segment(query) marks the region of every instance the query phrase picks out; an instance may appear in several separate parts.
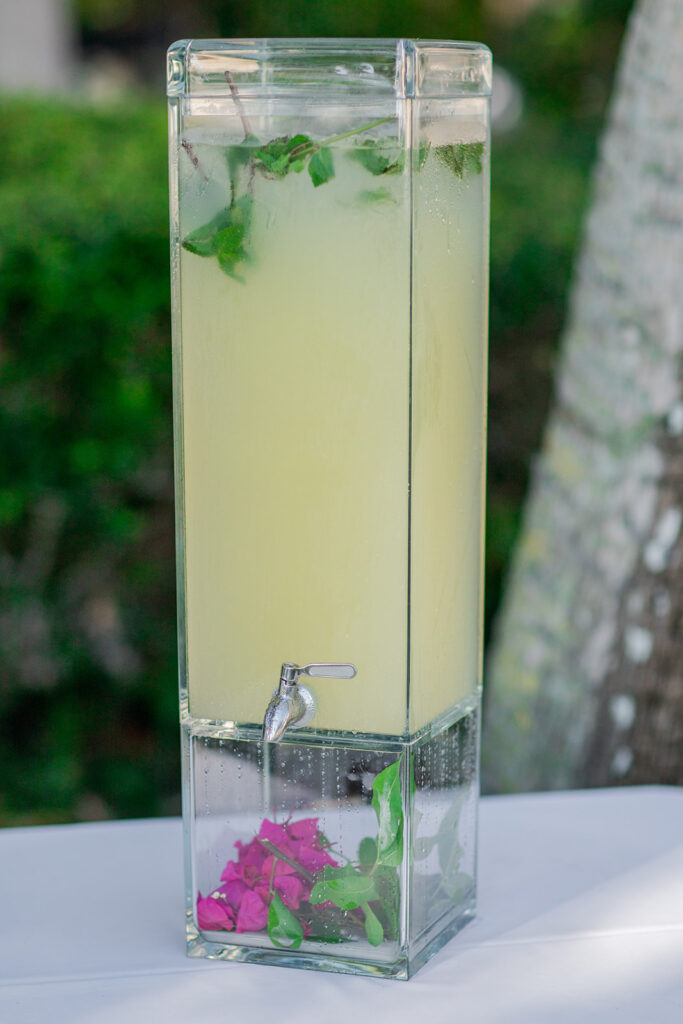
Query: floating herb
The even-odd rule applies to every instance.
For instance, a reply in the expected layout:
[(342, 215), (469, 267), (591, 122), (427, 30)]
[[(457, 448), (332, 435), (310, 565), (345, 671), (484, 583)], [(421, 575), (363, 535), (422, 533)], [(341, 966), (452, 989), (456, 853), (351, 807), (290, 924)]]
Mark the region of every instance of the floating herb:
[(483, 166), (484, 141), (466, 142), (439, 146), (434, 148), (435, 157), (453, 172), (458, 178), (463, 179), (467, 173), (481, 174)]
[[(333, 146), (343, 140), (361, 135), (380, 125), (393, 121), (394, 117), (385, 117), (318, 142), (301, 133), (291, 136), (280, 136), (262, 145), (252, 133), (232, 79), (226, 71), (226, 78), (238, 108), (245, 135), (243, 142), (227, 148), (226, 159), (230, 181), (230, 203), (206, 224), (187, 235), (181, 243), (189, 253), (203, 257), (214, 257), (225, 274), (239, 281), (243, 280), (236, 271), (240, 263), (249, 260), (249, 238), (255, 176), (257, 172), (267, 180), (284, 179), (290, 172), (301, 173), (306, 167), (315, 189), (335, 178)], [(366, 139), (355, 145), (347, 155), (375, 177), (401, 174), (405, 168), (406, 151), (392, 139)], [(461, 179), (468, 173), (479, 174), (483, 168), (484, 142), (478, 141), (431, 147), (429, 142), (419, 144), (414, 165), (418, 171), (423, 168), (432, 149), (437, 159)], [(383, 186), (375, 189), (360, 190), (358, 200), (364, 204), (383, 204), (397, 202), (389, 189)], [(182, 139), (181, 144), (198, 173), (208, 180), (190, 143)], [(397, 856), (398, 847), (390, 856)]]
[(421, 142), (418, 148), (417, 155), (417, 169), (421, 171), (425, 164), (430, 151), (431, 145), (429, 142)]
[(361, 190), (358, 194), (357, 198), (361, 203), (366, 204), (391, 203), (395, 204), (397, 201), (388, 188), (383, 186), (376, 189), (366, 190)]
[(182, 244), (187, 251), (203, 257), (216, 257), (219, 265), (227, 275), (240, 279), (235, 272), (236, 265), (249, 258), (244, 243), (250, 227), (253, 199), (249, 194), (245, 194), (230, 206), (222, 210), (210, 221), (185, 237)]
[(308, 167), (308, 171), (314, 186), (317, 187), (327, 182), (333, 178), (335, 173), (334, 169), (332, 151), (328, 146), (323, 146), (317, 150), (311, 158)]
[(304, 169), (306, 160), (315, 147), (309, 136), (298, 134), (292, 137), (285, 136), (274, 139), (252, 152), (255, 166), (265, 177), (276, 178), (283, 178), (292, 170), (298, 173)]
[(349, 151), (348, 157), (359, 163), (374, 176), (400, 173), (404, 169), (405, 159), (405, 150), (401, 148), (392, 140), (381, 139), (379, 140), (365, 140)]

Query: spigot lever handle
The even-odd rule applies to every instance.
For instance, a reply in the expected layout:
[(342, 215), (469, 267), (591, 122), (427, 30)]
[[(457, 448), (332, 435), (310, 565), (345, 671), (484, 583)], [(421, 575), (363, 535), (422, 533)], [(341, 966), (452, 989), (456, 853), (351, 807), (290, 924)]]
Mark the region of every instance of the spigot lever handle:
[(304, 674), (313, 677), (329, 678), (350, 679), (355, 677), (357, 673), (356, 667), (352, 664), (348, 663), (311, 663), (299, 669), (300, 674)]
[(300, 666), (293, 663), (283, 663), (281, 670), (280, 681), (281, 685), (288, 686), (295, 684), (300, 676), (305, 675), (312, 677), (350, 679), (356, 676), (357, 672), (356, 667), (349, 663), (311, 663), (304, 666)]

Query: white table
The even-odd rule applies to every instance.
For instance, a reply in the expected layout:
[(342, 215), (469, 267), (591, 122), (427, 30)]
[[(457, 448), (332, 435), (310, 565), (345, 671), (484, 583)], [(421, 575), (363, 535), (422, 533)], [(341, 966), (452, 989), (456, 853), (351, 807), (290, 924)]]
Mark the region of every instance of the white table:
[(0, 835), (0, 1021), (10, 1024), (175, 1024), (179, 1022), (292, 1022), (298, 1024), (396, 1024), (407, 1021), (502, 1024), (607, 1024), (681, 1024), (683, 1020), (683, 788), (645, 788), (486, 798), (481, 809), (479, 917), (408, 983), (185, 958), (180, 824), (177, 820), (123, 822), (4, 830)]

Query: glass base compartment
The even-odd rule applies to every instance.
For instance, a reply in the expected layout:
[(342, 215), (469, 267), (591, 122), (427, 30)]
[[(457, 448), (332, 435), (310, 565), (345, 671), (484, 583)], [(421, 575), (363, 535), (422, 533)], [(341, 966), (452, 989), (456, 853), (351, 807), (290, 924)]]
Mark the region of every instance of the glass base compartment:
[(259, 729), (184, 717), (183, 728), (188, 956), (407, 979), (475, 915), (479, 721), (479, 702), (472, 698), (410, 740), (360, 734), (290, 730), (278, 743), (263, 743)]

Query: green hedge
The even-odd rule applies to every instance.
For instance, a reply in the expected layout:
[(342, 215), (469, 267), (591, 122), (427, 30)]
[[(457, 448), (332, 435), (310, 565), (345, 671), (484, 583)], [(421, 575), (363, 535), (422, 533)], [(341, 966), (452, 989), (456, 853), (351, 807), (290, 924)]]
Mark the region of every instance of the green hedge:
[(0, 539), (0, 659), (0, 821), (66, 819), (97, 814), (135, 815), (162, 812), (177, 789), (177, 755), (173, 570), (167, 180), (164, 110), (137, 103), (134, 112), (102, 111), (50, 103), (5, 100), (0, 103)]
[[(158, 814), (178, 807), (178, 760), (172, 500), (171, 398), (165, 114), (161, 105), (138, 105), (129, 112), (6, 99), (0, 103), (0, 717), (0, 823)], [(550, 119), (534, 118), (494, 152), (493, 219), (488, 615), (494, 610), (515, 530), (529, 462), (547, 405), (553, 355), (584, 195), (591, 140), (568, 137)]]

